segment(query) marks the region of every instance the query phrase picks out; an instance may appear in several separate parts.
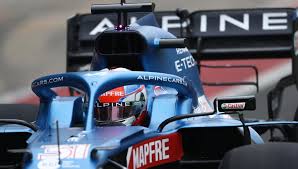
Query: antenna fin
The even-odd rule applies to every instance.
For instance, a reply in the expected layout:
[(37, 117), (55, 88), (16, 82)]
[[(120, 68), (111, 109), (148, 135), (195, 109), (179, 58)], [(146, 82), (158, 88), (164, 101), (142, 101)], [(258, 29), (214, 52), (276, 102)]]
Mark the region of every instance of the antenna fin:
[(57, 119), (56, 124), (57, 139), (58, 153), (58, 164), (61, 165), (62, 161), (61, 162), (60, 152), (61, 154), (60, 149), (60, 144), (59, 129), (59, 123)]

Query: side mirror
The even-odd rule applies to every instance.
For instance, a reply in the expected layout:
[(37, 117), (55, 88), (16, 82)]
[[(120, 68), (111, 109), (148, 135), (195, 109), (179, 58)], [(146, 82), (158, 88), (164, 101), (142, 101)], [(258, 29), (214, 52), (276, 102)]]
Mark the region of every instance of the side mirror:
[(187, 45), (188, 44), (187, 39), (183, 38), (155, 38), (154, 41), (154, 46), (158, 48), (185, 48)]
[(255, 110), (256, 108), (256, 100), (254, 96), (239, 96), (235, 97), (228, 97), (216, 98), (214, 101), (214, 110), (216, 110), (218, 112), (231, 112), (240, 111), (251, 110)]
[(232, 97), (216, 98), (214, 101), (214, 107), (216, 112), (224, 114), (238, 114), (240, 120), (242, 124), (244, 133), (243, 132), (244, 140), (244, 144), (251, 144), (251, 137), (249, 129), (245, 122), (244, 118), (243, 113), (239, 113), (239, 111), (250, 110), (255, 110), (256, 108), (256, 100), (254, 96), (239, 96), (237, 97)]

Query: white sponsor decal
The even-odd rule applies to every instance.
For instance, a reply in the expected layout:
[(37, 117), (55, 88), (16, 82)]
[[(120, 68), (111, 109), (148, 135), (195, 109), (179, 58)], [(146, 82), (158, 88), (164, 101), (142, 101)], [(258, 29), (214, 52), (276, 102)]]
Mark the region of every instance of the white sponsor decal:
[[(288, 29), (288, 25), (287, 14), (286, 12), (267, 12), (262, 14), (262, 25), (260, 25), (261, 29), (265, 31), (268, 30), (283, 30)], [(226, 25), (229, 24), (247, 31), (251, 30), (250, 29), (250, 22), (255, 18), (251, 17), (249, 13), (244, 13), (242, 18), (241, 19), (237, 19), (233, 17), (226, 14), (221, 14), (218, 16), (219, 18), (218, 28), (217, 28), (220, 32), (224, 32), (228, 30), (226, 30)], [(165, 31), (169, 31), (169, 29), (175, 29), (180, 28), (180, 24), (179, 17), (178, 17), (174, 15), (169, 15), (167, 16), (162, 16), (161, 19), (161, 26)], [(104, 18), (97, 24), (95, 28), (92, 29), (89, 33), (89, 35), (95, 35), (98, 33), (103, 32), (106, 28), (115, 26), (108, 18)], [(200, 28), (199, 32), (208, 32), (208, 22), (212, 22), (208, 20), (208, 15), (201, 15), (200, 18)], [(130, 19), (130, 23), (134, 23), (137, 19), (136, 17), (131, 17)], [(184, 22), (181, 26), (186, 27), (187, 26), (187, 22)]]
[(45, 160), (41, 160), (38, 164), (37, 167), (40, 169), (58, 169), (60, 166), (57, 159), (49, 159)]
[(121, 97), (125, 96), (124, 92), (123, 91), (119, 91), (111, 90), (112, 91), (108, 91), (102, 94), (101, 96), (121, 96)]
[(81, 168), (79, 164), (78, 164), (74, 161), (68, 161), (64, 160), (62, 163), (62, 168)]
[(181, 84), (185, 86), (187, 86), (187, 82), (182, 78), (175, 78), (164, 76), (152, 76), (148, 75), (150, 76), (138, 76), (137, 79), (139, 80), (143, 80), (147, 81), (152, 80), (157, 81), (161, 81), (173, 83)]
[[(287, 14), (286, 12), (271, 12), (269, 13), (263, 13), (262, 16), (262, 25), (261, 29), (264, 30), (283, 30), (288, 29), (288, 25)], [(244, 30), (249, 31), (250, 27), (250, 22), (253, 18), (248, 14), (244, 12), (242, 19), (243, 20), (238, 20), (228, 15), (224, 14), (219, 15), (219, 26), (218, 28), (220, 32), (225, 32), (227, 23), (228, 23)], [(208, 16), (204, 15), (200, 15), (200, 32), (207, 32), (208, 30)]]
[(193, 67), (197, 65), (197, 63), (194, 59), (192, 55), (185, 57), (181, 59), (175, 61), (174, 64), (175, 62), (175, 67), (177, 72), (181, 72), (182, 71)]
[(33, 82), (32, 85), (32, 87), (37, 87), (38, 86), (50, 84), (59, 82), (63, 81), (63, 76), (59, 77), (58, 77), (47, 79), (42, 80)]
[(287, 25), (287, 21), (286, 16), (287, 18), (287, 13), (285, 12), (283, 13), (264, 13), (263, 16), (263, 29), (266, 30), (284, 30), (288, 28)]
[(101, 108), (102, 107), (125, 107), (133, 105), (130, 103), (132, 102), (123, 102), (109, 103), (102, 103), (96, 102), (95, 107)]
[(176, 51), (177, 55), (182, 54), (189, 51), (188, 50), (185, 46), (185, 48), (176, 48)]
[[(180, 24), (179, 17), (178, 17), (174, 15), (172, 16), (162, 16), (161, 19), (161, 24), (163, 30), (168, 31), (168, 29), (176, 28), (180, 28)], [(96, 35), (98, 33), (102, 32), (106, 29), (110, 27), (114, 27), (115, 26), (108, 18), (104, 18), (97, 24), (95, 28), (92, 29), (89, 33), (89, 35)], [(130, 19), (130, 23), (135, 23), (137, 19), (136, 17), (131, 17)], [(187, 23), (185, 22), (181, 25), (184, 27), (188, 26), (187, 25)]]
[[(91, 144), (71, 144), (67, 145), (60, 145), (60, 158), (63, 159), (86, 159), (89, 151), (90, 145)], [(40, 160), (58, 159), (58, 146), (56, 145), (43, 145), (42, 144), (41, 149), (44, 149), (44, 152), (40, 153), (38, 153), (38, 155), (37, 159)]]
[(166, 139), (157, 140), (150, 142), (147, 143), (134, 148), (130, 147), (128, 151), (130, 153), (128, 157), (130, 157), (131, 154), (133, 158), (133, 168), (135, 169), (140, 168), (150, 163), (154, 163), (159, 161), (169, 159), (170, 157), (168, 153), (169, 149), (169, 146), (166, 144), (170, 141), (169, 140), (168, 138), (164, 138)]
[(64, 160), (61, 165), (59, 163), (57, 159), (45, 159), (47, 160), (42, 160), (38, 163), (37, 167), (40, 169), (50, 169), (67, 168), (80, 168), (80, 165), (78, 164), (74, 161), (68, 161)]
[(225, 14), (221, 15), (220, 16), (220, 28), (219, 28), (221, 32), (224, 32), (226, 29), (226, 22), (228, 22), (236, 26), (245, 30), (249, 30), (249, 14), (244, 14), (243, 17), (243, 22), (237, 20), (227, 15), (223, 15)]
[(110, 27), (114, 27), (114, 24), (107, 18), (103, 18), (105, 19), (102, 19), (100, 23), (88, 34), (91, 35), (95, 35), (100, 32), (102, 32), (106, 29)]
[[(165, 29), (163, 30), (168, 31), (168, 29), (176, 28), (180, 28), (180, 20), (178, 16), (172, 15), (174, 16), (162, 16), (161, 21), (162, 29)], [(187, 26), (187, 22), (183, 22), (182, 27), (186, 27)], [(174, 21), (176, 22), (173, 22)]]
[(221, 108), (224, 109), (228, 110), (239, 109), (244, 109), (245, 107), (245, 102), (241, 102), (237, 103), (225, 103), (221, 104)]

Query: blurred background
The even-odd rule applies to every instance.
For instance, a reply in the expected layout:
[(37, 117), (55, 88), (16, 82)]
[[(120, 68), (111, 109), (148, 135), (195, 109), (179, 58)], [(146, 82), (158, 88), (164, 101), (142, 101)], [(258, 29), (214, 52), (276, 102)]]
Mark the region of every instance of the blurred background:
[[(31, 81), (37, 77), (53, 73), (64, 72), (66, 63), (66, 20), (71, 16), (77, 13), (89, 13), (91, 3), (111, 3), (120, 1), (110, 0), (85, 1), (79, 0), (43, 0), (39, 1), (33, 0), (0, 0), (0, 103), (7, 103), (22, 102), (32, 95), (30, 88)], [(204, 9), (248, 8), (265, 7), (298, 7), (298, 0), (207, 0), (155, 0), (156, 10), (174, 10), (179, 7), (189, 9), (190, 11)], [(281, 77), (291, 73), (291, 64), (286, 60), (276, 61), (271, 66), (271, 61), (263, 62), (268, 66), (261, 71), (260, 80), (261, 92), (257, 94), (258, 108), (258, 112), (264, 113), (267, 112), (266, 94)], [(241, 87), (232, 87), (234, 88), (214, 89), (208, 89), (207, 94), (211, 99), (219, 95), (233, 95), (254, 94), (256, 91)], [(284, 95), (285, 99), (283, 109), (290, 117), (296, 109), (298, 94), (295, 85), (286, 90)], [(149, 2), (147, 1), (134, 1), (130, 0), (129, 2)], [(209, 81), (207, 73), (203, 78)], [(236, 74), (241, 72), (233, 72)]]

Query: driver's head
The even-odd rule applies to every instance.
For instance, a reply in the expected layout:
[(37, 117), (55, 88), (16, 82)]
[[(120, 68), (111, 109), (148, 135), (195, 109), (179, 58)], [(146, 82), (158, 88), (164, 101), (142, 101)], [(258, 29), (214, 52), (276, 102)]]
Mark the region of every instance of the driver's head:
[[(144, 85), (128, 85), (126, 86), (119, 87), (106, 92), (100, 96), (96, 102), (94, 109), (95, 114), (94, 116), (98, 123), (120, 122), (126, 125), (141, 125), (136, 123), (140, 120), (141, 114), (146, 112), (146, 89)], [(111, 70), (114, 71), (116, 70)]]
[(112, 90), (106, 92), (100, 96), (96, 103), (94, 111), (95, 113), (95, 117), (98, 122), (120, 122), (126, 125), (130, 125), (134, 124), (134, 123), (141, 113), (145, 111), (146, 107), (146, 90), (144, 85), (130, 85), (116, 88)]

